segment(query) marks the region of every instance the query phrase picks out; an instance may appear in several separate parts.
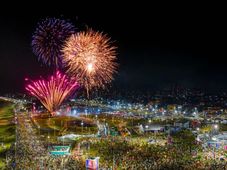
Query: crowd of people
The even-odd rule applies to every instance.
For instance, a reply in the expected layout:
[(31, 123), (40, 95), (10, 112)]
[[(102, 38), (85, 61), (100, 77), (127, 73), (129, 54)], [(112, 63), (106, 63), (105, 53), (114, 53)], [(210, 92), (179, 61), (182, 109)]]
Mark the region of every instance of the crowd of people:
[[(8, 169), (20, 169), (27, 170), (41, 168), (45, 168), (53, 170), (63, 169), (72, 170), (81, 170), (85, 168), (85, 163), (81, 160), (76, 160), (71, 156), (54, 156), (48, 153), (48, 147), (50, 146), (48, 142), (40, 138), (37, 134), (37, 130), (34, 126), (30, 121), (28, 114), (24, 113), (17, 114), (16, 140), (15, 143), (11, 145), (11, 147), (7, 154), (6, 164)], [(63, 147), (64, 150), (67, 147)]]
[(15, 136), (16, 134), (16, 140), (14, 144), (12, 144), (10, 149), (7, 155), (8, 160), (7, 164), (9, 168), (22, 169), (27, 169), (32, 166), (39, 166), (41, 163), (42, 159), (45, 159), (46, 153), (45, 146), (44, 148), (44, 143), (40, 140), (39, 139), (37, 135), (35, 135), (35, 130), (31, 123), (30, 124), (29, 117), (24, 113), (20, 113), (22, 114), (17, 114), (17, 118), (16, 131)]
[[(100, 169), (104, 170), (110, 169), (119, 170), (126, 170), (133, 169), (131, 170), (170, 169), (227, 169), (227, 166), (225, 162), (215, 159), (209, 159), (205, 160), (198, 156), (193, 156), (190, 146), (177, 143), (175, 144), (162, 146), (158, 145), (151, 145), (147, 143), (143, 143), (138, 140), (138, 142), (131, 142), (131, 138), (113, 137), (107, 137), (103, 138), (80, 139), (81, 149), (85, 148), (88, 156), (100, 156)], [(21, 169), (25, 170), (30, 169), (44, 168), (54, 170), (62, 169), (73, 170), (81, 170), (85, 169), (85, 157), (77, 157), (77, 160), (73, 155), (57, 156), (49, 155), (48, 148), (51, 144), (45, 139), (41, 139), (38, 134), (37, 129), (32, 123), (27, 113), (17, 114), (16, 137), (16, 142), (12, 144), (6, 158), (8, 169)]]
[(206, 161), (197, 157), (193, 157), (189, 150), (180, 145), (163, 146), (144, 144), (132, 144), (127, 140), (120, 138), (104, 139), (91, 144), (91, 149), (95, 147), (100, 158), (100, 167), (106, 169), (110, 168), (126, 170), (131, 169), (147, 170), (154, 169), (206, 169), (204, 168), (226, 169), (227, 167), (226, 163), (218, 160), (210, 160)]

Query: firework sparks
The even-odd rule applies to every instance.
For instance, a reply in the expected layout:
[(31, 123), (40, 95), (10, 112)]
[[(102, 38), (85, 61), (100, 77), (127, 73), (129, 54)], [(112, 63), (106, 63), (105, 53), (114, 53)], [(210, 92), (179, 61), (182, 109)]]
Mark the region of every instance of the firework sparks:
[(88, 30), (87, 32), (81, 32), (77, 34), (73, 34), (66, 42), (63, 48), (63, 62), (67, 68), (67, 73), (73, 77), (76, 77), (80, 84), (84, 86), (87, 90), (87, 94), (92, 88), (105, 88), (105, 85), (111, 82), (113, 78), (113, 73), (115, 73), (117, 68), (116, 57), (116, 47), (111, 46), (110, 40), (107, 36), (102, 34), (103, 33), (96, 32), (92, 30)]
[(29, 83), (26, 87), (26, 90), (32, 95), (36, 97), (52, 115), (60, 107), (61, 103), (75, 91), (79, 86), (77, 82), (75, 81), (70, 80), (64, 75), (57, 71), (55, 75), (51, 76), (49, 80), (44, 80), (32, 81), (30, 85)]
[(37, 24), (39, 25), (38, 26), (32, 38), (32, 47), (34, 54), (38, 56), (40, 61), (41, 59), (45, 64), (50, 65), (56, 66), (57, 68), (61, 67), (62, 59), (62, 55), (61, 50), (64, 43), (67, 38), (71, 36), (75, 32), (75, 28), (71, 23), (67, 22), (64, 20), (52, 18), (48, 18)]

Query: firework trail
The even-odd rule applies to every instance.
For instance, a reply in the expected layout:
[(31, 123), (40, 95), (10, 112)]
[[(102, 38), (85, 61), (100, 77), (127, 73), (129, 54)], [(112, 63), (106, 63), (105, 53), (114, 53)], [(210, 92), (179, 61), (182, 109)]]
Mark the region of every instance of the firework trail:
[(77, 82), (67, 78), (66, 75), (62, 74), (58, 71), (56, 73), (47, 80), (43, 79), (35, 81), (31, 81), (31, 83), (26, 86), (26, 90), (33, 96), (37, 98), (52, 115), (53, 115), (56, 110), (58, 110), (62, 102), (68, 97), (76, 90), (77, 90), (79, 86)]

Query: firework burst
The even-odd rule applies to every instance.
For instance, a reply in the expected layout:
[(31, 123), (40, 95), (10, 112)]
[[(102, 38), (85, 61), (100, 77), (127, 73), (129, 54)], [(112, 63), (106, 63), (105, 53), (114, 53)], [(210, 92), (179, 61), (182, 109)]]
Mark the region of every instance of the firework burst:
[(67, 69), (66, 72), (73, 77), (75, 77), (79, 82), (82, 85), (86, 88), (87, 94), (93, 88), (105, 88), (105, 85), (111, 82), (113, 78), (113, 73), (115, 73), (117, 68), (116, 57), (116, 47), (111, 46), (110, 40), (111, 39), (99, 32), (96, 32), (92, 30), (87, 31), (74, 34), (67, 40), (63, 48), (63, 62), (66, 66)]
[(66, 39), (72, 35), (75, 31), (75, 27), (70, 23), (64, 20), (53, 18), (47, 18), (39, 23), (32, 37), (32, 43), (31, 43), (34, 54), (38, 56), (40, 61), (41, 60), (46, 64), (50, 66), (51, 65), (56, 66), (57, 68), (61, 67), (61, 63), (62, 57), (61, 49)]
[(31, 81), (31, 84), (26, 85), (26, 89), (31, 95), (36, 97), (52, 115), (60, 107), (61, 103), (75, 91), (79, 87), (78, 83), (67, 78), (66, 75), (61, 74), (58, 70), (55, 75), (51, 76), (49, 80), (43, 80), (45, 79), (35, 81)]

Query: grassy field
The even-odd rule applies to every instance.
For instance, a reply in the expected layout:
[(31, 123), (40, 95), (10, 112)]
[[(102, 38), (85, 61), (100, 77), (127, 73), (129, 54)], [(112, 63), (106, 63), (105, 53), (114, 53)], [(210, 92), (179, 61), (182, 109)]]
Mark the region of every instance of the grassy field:
[[(81, 117), (58, 116), (54, 117), (50, 117), (50, 118), (42, 116), (35, 116), (37, 117), (33, 117), (33, 122), (36, 126), (36, 127), (41, 129), (39, 131), (40, 135), (48, 136), (47, 135), (54, 140), (58, 139), (57, 138), (57, 136), (60, 136), (72, 133), (77, 134), (96, 134), (98, 130), (97, 126), (91, 120)], [(83, 122), (83, 127), (81, 126), (81, 122)]]
[(15, 142), (15, 126), (13, 122), (12, 122), (14, 117), (13, 110), (13, 104), (8, 102), (2, 101), (0, 99), (0, 169), (4, 169), (5, 163), (5, 154), (9, 148), (10, 148), (11, 144)]

